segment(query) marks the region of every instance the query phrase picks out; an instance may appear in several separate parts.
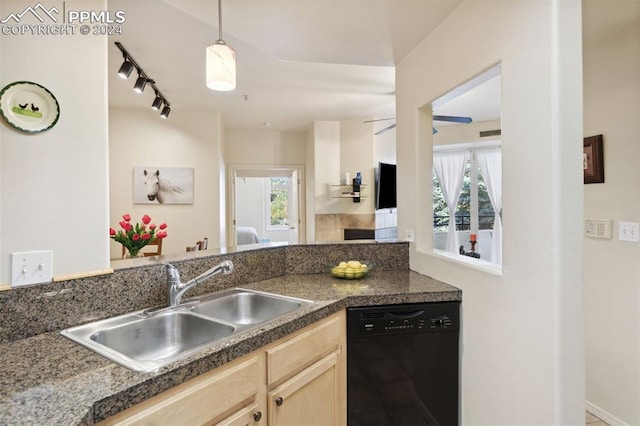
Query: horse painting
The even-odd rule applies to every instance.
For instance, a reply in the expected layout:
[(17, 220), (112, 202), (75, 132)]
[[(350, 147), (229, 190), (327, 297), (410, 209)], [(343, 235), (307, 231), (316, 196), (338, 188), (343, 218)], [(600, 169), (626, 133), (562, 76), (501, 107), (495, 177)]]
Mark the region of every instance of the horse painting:
[(150, 173), (145, 169), (143, 172), (147, 199), (152, 202), (156, 201), (161, 204), (177, 204), (192, 203), (192, 194), (187, 192), (179, 186), (173, 184), (168, 180), (163, 177), (160, 177), (160, 171), (156, 169), (155, 173)]

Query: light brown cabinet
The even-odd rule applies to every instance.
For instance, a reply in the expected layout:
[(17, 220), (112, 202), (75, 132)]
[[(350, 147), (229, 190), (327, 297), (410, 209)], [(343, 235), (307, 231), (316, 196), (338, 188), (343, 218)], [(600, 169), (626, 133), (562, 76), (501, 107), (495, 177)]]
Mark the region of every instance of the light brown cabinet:
[(341, 409), (344, 397), (340, 398), (339, 383), (340, 379), (338, 361), (339, 353), (332, 353), (304, 370), (268, 393), (268, 403), (269, 425), (290, 426), (298, 426), (302, 424), (309, 426), (344, 425)]
[(268, 409), (269, 425), (296, 426), (301, 424), (310, 425), (346, 425), (346, 396), (345, 321), (343, 313), (328, 318), (320, 323), (310, 327), (297, 335), (266, 350), (267, 358)]
[(103, 421), (100, 425), (171, 425), (176, 424), (242, 426), (289, 425), (346, 426), (346, 335), (345, 312), (342, 311), (303, 329), (289, 336), (164, 392)]
[[(260, 407), (264, 405), (264, 399), (259, 396), (260, 360), (257, 355), (253, 354), (199, 376), (160, 394), (103, 421), (99, 425), (173, 425), (177, 424), (202, 425), (222, 424), (230, 425), (253, 424), (251, 423), (242, 423), (241, 416), (250, 408), (252, 415), (261, 411)], [(255, 422), (256, 426), (267, 422)]]

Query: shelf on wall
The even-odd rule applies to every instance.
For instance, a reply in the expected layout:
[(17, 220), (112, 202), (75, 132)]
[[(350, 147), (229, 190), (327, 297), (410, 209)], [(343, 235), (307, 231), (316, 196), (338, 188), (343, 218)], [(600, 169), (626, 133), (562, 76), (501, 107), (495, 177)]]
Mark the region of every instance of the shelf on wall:
[[(331, 195), (331, 198), (353, 199), (353, 201), (357, 203), (360, 199), (367, 198), (367, 196), (362, 196), (362, 192), (366, 187), (366, 185), (360, 185), (361, 190), (358, 195), (354, 195), (353, 191), (346, 192), (346, 191), (338, 195)], [(334, 184), (330, 187), (339, 188), (348, 188), (352, 190), (354, 186), (345, 184)]]

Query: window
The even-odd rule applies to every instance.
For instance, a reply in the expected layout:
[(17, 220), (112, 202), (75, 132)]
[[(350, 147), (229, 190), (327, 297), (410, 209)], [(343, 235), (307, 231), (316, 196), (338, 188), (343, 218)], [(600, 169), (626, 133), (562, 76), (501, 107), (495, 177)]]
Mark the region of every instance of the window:
[[(436, 249), (480, 259), (499, 264), (501, 263), (501, 208), (502, 204), (501, 175), (501, 150), (499, 142), (488, 146), (484, 144), (478, 147), (461, 146), (452, 145), (445, 148), (436, 147), (434, 151), (433, 194), (433, 242)], [(448, 204), (454, 204), (455, 208), (452, 215)]]
[(289, 225), (288, 208), (288, 199), (290, 182), (288, 177), (271, 177), (266, 180), (267, 198), (268, 201), (267, 206), (268, 210), (267, 215), (268, 220), (267, 227), (268, 230), (287, 230)]

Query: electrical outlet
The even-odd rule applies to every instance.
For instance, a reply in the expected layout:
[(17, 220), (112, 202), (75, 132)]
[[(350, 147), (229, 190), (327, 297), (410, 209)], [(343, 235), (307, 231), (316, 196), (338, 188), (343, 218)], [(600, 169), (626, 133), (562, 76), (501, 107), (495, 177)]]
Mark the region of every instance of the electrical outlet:
[(414, 230), (406, 230), (406, 233), (405, 240), (411, 242), (415, 242), (415, 235)]
[(40, 251), (18, 252), (11, 253), (11, 285), (14, 287), (47, 282), (52, 281), (52, 256), (53, 254), (51, 250)]
[(622, 241), (636, 242), (640, 242), (640, 223), (632, 222), (619, 222), (619, 240)]

